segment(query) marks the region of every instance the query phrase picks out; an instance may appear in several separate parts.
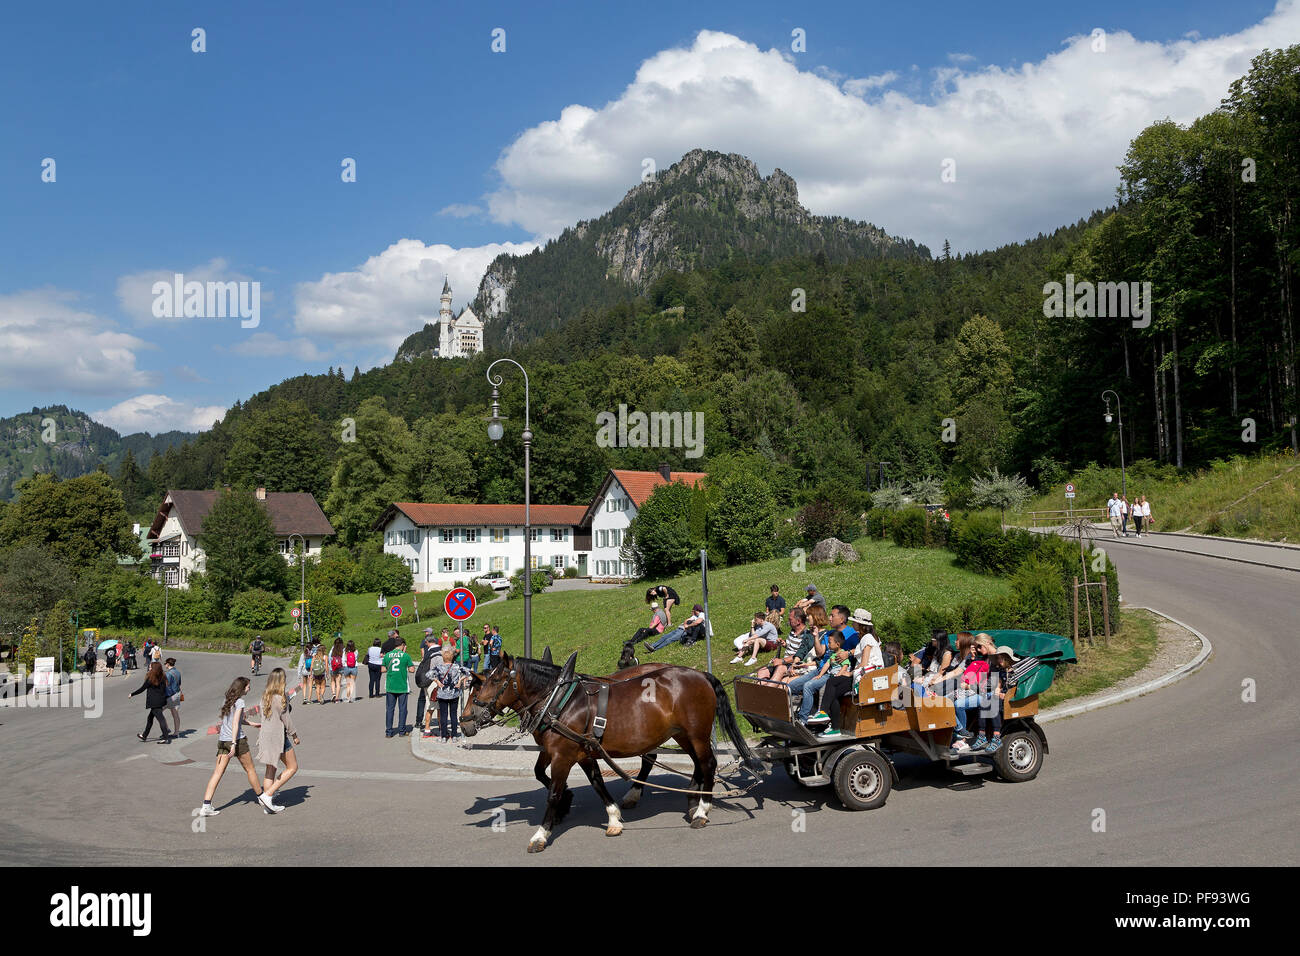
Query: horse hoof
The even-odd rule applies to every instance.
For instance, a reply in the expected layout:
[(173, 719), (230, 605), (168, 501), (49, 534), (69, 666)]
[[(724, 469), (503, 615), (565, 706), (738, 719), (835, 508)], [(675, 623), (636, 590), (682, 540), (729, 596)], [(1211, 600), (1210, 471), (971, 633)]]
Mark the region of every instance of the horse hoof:
[(621, 810), (628, 810), (635, 809), (639, 802), (639, 798), (634, 799), (628, 798), (624, 798), (619, 805)]
[(546, 844), (543, 842), (530, 842), (527, 849), (527, 853), (536, 853), (541, 852), (546, 848)]
[(702, 817), (697, 817), (691, 820), (690, 827), (693, 829), (699, 829), (704, 828), (707, 824), (707, 819)]
[(606, 837), (615, 837), (620, 836), (623, 831), (622, 826), (617, 828), (608, 828), (605, 832)]

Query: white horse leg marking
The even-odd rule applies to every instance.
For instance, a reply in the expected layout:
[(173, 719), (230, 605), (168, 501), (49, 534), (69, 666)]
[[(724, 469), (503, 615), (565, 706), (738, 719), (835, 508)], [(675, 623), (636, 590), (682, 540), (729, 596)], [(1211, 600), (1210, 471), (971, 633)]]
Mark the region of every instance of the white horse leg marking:
[(707, 815), (710, 808), (710, 802), (706, 799), (701, 799), (695, 810), (694, 817), (697, 818), (707, 818)]
[(539, 829), (534, 835), (530, 841), (531, 844), (540, 844), (545, 845), (548, 841), (550, 833), (545, 827), (539, 827)]
[(608, 816), (607, 835), (611, 836), (615, 836), (621, 833), (623, 826), (619, 812), (618, 804), (611, 803), (606, 806)]

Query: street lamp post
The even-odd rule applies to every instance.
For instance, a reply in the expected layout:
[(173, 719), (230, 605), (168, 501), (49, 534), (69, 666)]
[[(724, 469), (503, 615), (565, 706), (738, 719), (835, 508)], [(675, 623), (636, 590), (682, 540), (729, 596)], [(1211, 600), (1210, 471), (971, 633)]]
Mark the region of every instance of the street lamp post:
[(499, 390), (503, 380), (500, 374), (493, 376), (492, 371), (496, 365), (506, 362), (518, 368), (524, 376), (525, 388), (525, 421), (522, 436), (524, 451), (525, 488), (524, 544), (524, 657), (531, 657), (531, 602), (532, 594), (531, 579), (532, 571), (531, 564), (530, 477), (530, 455), (533, 435), (530, 429), (530, 393), (528, 376), (521, 364), (509, 358), (502, 358), (491, 363), (486, 372), (487, 379), (492, 386), (491, 416), (488, 420), (488, 437), (495, 442), (499, 441), (505, 433), (501, 422), (505, 419), (500, 415)]
[(1122, 497), (1127, 498), (1126, 485), (1126, 473), (1124, 456), (1122, 407), (1118, 394), (1111, 389), (1107, 389), (1100, 395), (1106, 403), (1106, 410), (1104, 414), (1105, 423), (1111, 423), (1112, 419), (1109, 399), (1105, 396), (1109, 394), (1115, 398), (1118, 421), (1119, 445), (1121, 465)]
[[(300, 607), (305, 615), (306, 611), (305, 594), (305, 557), (307, 549), (307, 543), (303, 535), (296, 533), (291, 533), (287, 539), (291, 542), (296, 537), (302, 541), (302, 554), (298, 557), (301, 571), (300, 592)], [(304, 620), (300, 624), (300, 644), (305, 643), (306, 634), (305, 630), (306, 624)]]

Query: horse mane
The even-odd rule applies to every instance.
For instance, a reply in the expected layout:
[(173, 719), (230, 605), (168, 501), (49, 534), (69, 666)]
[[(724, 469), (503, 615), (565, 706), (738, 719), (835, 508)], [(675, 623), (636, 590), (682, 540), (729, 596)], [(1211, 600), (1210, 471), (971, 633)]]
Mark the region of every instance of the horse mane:
[(518, 657), (513, 659), (517, 670), (524, 683), (533, 688), (539, 688), (553, 684), (560, 675), (561, 667), (553, 663), (537, 659)]

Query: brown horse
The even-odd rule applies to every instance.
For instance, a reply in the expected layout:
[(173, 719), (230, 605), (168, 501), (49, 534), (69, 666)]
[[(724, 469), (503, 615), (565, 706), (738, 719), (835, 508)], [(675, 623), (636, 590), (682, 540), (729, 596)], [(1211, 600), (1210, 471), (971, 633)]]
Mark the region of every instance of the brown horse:
[[(711, 794), (717, 765), (710, 739), (715, 715), (749, 769), (762, 774), (766, 769), (745, 743), (721, 683), (711, 674), (676, 665), (639, 665), (603, 678), (578, 677), (576, 688), (550, 720), (540, 713), (567, 673), (549, 661), (503, 655), (496, 667), (484, 675), (475, 675), (473, 691), (459, 722), (468, 737), (498, 718), (507, 707), (519, 714), (524, 727), (535, 727), (533, 735), (540, 749), (534, 775), (549, 791), (544, 820), (528, 845), (528, 852), (544, 851), (556, 824), (566, 815), (573, 799), (566, 780), (574, 763), (581, 767), (608, 811), (607, 837), (621, 834), (623, 826), (619, 810), (602, 779), (597, 746), (588, 737), (594, 725), (600, 684), (608, 685), (607, 725), (600, 744), (612, 758), (642, 756), (642, 767), (621, 806), (626, 810), (636, 806), (656, 758), (651, 751), (672, 738), (694, 762), (689, 790)], [(710, 806), (709, 796), (688, 796), (688, 816), (692, 828), (705, 827)]]

